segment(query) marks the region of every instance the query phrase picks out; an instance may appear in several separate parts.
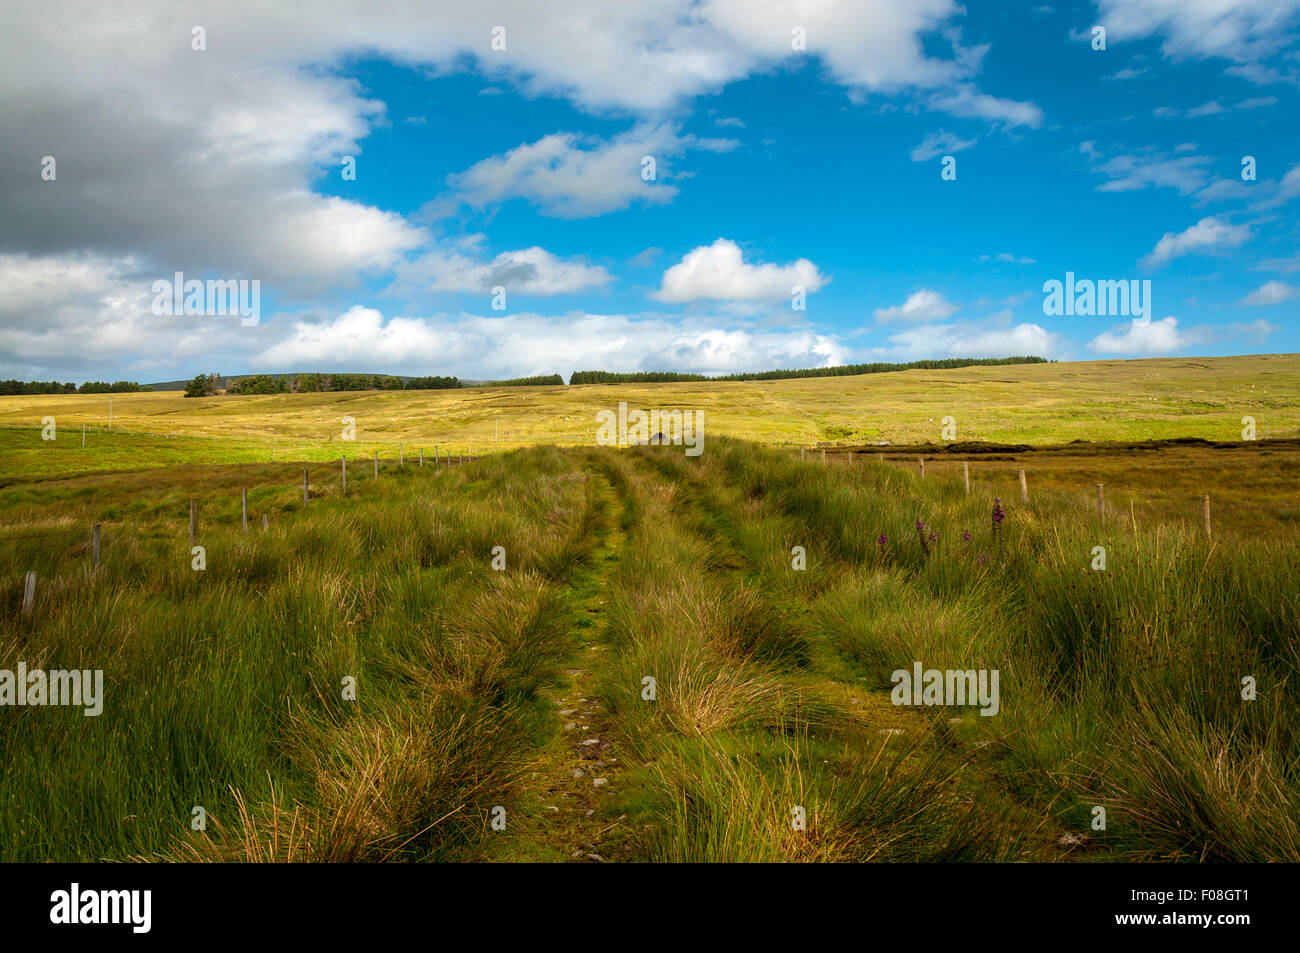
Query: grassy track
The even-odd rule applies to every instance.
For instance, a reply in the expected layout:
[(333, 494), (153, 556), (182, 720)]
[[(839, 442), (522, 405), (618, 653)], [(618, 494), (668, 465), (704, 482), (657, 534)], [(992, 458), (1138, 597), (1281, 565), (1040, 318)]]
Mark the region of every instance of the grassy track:
[[(1177, 521), (1106, 519), (1076, 493), (1037, 485), (1029, 506), (1004, 495), (1005, 522), (990, 522), (995, 482), (978, 480), (968, 496), (958, 480), (871, 458), (843, 465), (723, 438), (698, 459), (669, 446), (627, 450), (532, 448), (451, 467), (351, 467), (344, 497), (333, 463), (312, 466), (313, 498), (303, 507), (299, 465), (195, 466), (12, 481), (0, 490), (0, 667), (103, 668), (105, 713), (91, 719), (72, 708), (0, 708), (0, 855), (6, 859), (538, 860), (549, 861), (1300, 860), (1300, 670), (1300, 549), (1292, 538), (1244, 534), (1219, 544)], [(999, 671), (1002, 697), (996, 718), (971, 705), (902, 707), (890, 702), (892, 671), (924, 668)], [(199, 497), (207, 569), (192, 569), (187, 526), (189, 498)], [(104, 566), (90, 569), (86, 526), (105, 521)], [(32, 620), (20, 618), (23, 572), (40, 577)], [(254, 528), (241, 532), (238, 489), (248, 485)], [(208, 812), (207, 830), (190, 829), (195, 805)], [(1106, 569), (1094, 569), (1095, 546), (1106, 548)], [(341, 692), (344, 677), (356, 678), (356, 699)]]

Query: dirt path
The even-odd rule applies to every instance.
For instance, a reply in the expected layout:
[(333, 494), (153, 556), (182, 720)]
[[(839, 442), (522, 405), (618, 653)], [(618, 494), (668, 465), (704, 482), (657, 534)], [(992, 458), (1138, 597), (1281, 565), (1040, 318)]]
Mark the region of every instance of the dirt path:
[(542, 691), (554, 710), (560, 726), (551, 739), (538, 753), (525, 776), (525, 796), (529, 821), (512, 859), (599, 863), (631, 859), (623, 815), (615, 815), (608, 805), (624, 767), (613, 726), (598, 697), (599, 673), (608, 653), (606, 608), (610, 592), (610, 580), (627, 540), (621, 526), (624, 504), (608, 480), (597, 472), (589, 471), (607, 507), (601, 541), (590, 566), (578, 573), (569, 590), (575, 628), (575, 650), (563, 669), (560, 684)]

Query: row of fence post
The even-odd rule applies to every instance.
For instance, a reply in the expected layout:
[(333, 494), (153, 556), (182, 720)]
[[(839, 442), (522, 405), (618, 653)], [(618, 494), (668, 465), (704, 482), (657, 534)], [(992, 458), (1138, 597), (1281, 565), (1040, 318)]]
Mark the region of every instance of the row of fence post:
[[(28, 620), (32, 617), (37, 579), (36, 571), (29, 571), (25, 573), (21, 611), (23, 619)], [(101, 566), (102, 548), (102, 531), (100, 522), (92, 525), (91, 551), (93, 568), (97, 569)], [(192, 497), (189, 508), (189, 540), (191, 545), (197, 544), (199, 531), (199, 517), (198, 500)], [(248, 488), (241, 488), (241, 531), (248, 532)], [(304, 506), (310, 502), (309, 468), (304, 468), (302, 485)], [(435, 464), (452, 465), (452, 454), (441, 455), (436, 445), (433, 458)], [(347, 457), (341, 458), (341, 477), (343, 494), (347, 493)], [(263, 531), (269, 529), (269, 517), (263, 512), (261, 521)], [(376, 451), (374, 458), (374, 475), (378, 477), (379, 455)], [(424, 452), (422, 447), (419, 451), (419, 466), (424, 466)], [(399, 444), (399, 466), (404, 466), (404, 456)], [(465, 463), (466, 454), (458, 454), (456, 462)], [(468, 457), (470, 461), (474, 459), (471, 448)]]
[[(1208, 494), (1202, 497), (1202, 511), (1204, 531), (1208, 539), (1212, 537), (1210, 497)], [(1030, 500), (1026, 470), (1020, 467), (1017, 472), (1022, 502), (1027, 504)], [(1104, 483), (1096, 483), (1097, 514), (1099, 519), (1105, 519)], [(969, 495), (970, 489), (970, 476), (969, 461), (962, 461), (964, 491)], [(924, 479), (926, 474), (924, 457), (917, 457), (920, 478)], [(821, 449), (821, 461), (824, 465), (827, 461), (827, 450)], [(805, 448), (800, 447), (800, 462), (806, 462)], [(854, 457), (850, 453), (849, 459), (851, 463)]]

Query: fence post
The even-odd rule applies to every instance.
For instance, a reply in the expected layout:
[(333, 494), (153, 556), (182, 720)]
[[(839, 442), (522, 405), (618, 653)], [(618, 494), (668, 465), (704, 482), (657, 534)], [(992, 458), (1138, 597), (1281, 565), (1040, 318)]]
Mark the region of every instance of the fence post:
[(241, 523), (242, 531), (246, 533), (248, 529), (248, 515), (247, 488), (241, 488)]
[(1024, 469), (1019, 469), (1019, 480), (1021, 489), (1022, 501), (1028, 504), (1029, 500), (1029, 494), (1027, 486), (1027, 481), (1026, 474)]
[(925, 462), (924, 457), (918, 457), (920, 478), (925, 478)]
[(802, 447), (800, 449), (800, 457), (801, 463), (805, 462), (806, 456), (806, 449)]
[(303, 476), (303, 497), (304, 505), (308, 505), (309, 498), (308, 469), (304, 467)]
[(1203, 514), (1205, 531), (1207, 538), (1211, 538), (1212, 535), (1211, 526), (1210, 495), (1203, 496)]
[(26, 620), (30, 620), (33, 610), (36, 581), (36, 573), (33, 571), (28, 571), (25, 576), (24, 591), (22, 605), (22, 617)]
[(262, 528), (265, 532), (268, 528), (268, 517), (266, 513), (262, 513)]
[(402, 445), (399, 444), (399, 468), (404, 466), (404, 458)]
[(1104, 484), (1100, 483), (1096, 483), (1096, 490), (1098, 517), (1100, 519), (1104, 519), (1104, 503), (1103, 488)]
[(374, 476), (377, 480), (378, 475), (379, 459), (379, 455), (378, 450), (375, 450), (373, 465), (374, 469)]
[(190, 504), (190, 522), (189, 535), (191, 546), (197, 541), (198, 514), (197, 509), (197, 499), (191, 499)]
[(821, 449), (821, 464), (825, 465), (827, 461), (826, 453), (825, 449)]
[(85, 446), (86, 425), (83, 423), (81, 443), (81, 447), (84, 448)]
[(342, 490), (343, 495), (346, 495), (347, 490), (346, 463), (346, 456), (341, 458), (341, 468)]
[(963, 461), (963, 474), (965, 493), (969, 495), (970, 489), (969, 461)]
[(92, 560), (93, 568), (97, 569), (100, 565), (101, 559), (101, 524), (97, 523), (93, 524), (92, 537)]
[(422, 468), (423, 466), (423, 451), (422, 447), (419, 451), (419, 467)]

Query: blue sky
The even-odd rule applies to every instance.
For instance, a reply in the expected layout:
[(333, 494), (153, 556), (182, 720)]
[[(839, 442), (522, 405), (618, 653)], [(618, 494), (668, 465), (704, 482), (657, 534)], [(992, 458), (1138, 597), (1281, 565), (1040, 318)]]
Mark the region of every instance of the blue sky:
[[(1036, 353), (1056, 360), (1300, 351), (1299, 135), (1300, 0), (1195, 5), (1159, 0), (1067, 4), (703, 2), (556, 3), (547, 17), (526, 3), (500, 2), (475, 10), (337, 1), (307, 25), (256, 4), (128, 4), (135, 16), (72, 2), (47, 4), (67, 17), (39, 17), (22, 3), (4, 12), (0, 122), (17, 132), (0, 143), (0, 377), (162, 380), (214, 369), (226, 373), (331, 369), (490, 378), (590, 369), (725, 372), (865, 361)], [(254, 327), (229, 316), (154, 314), (152, 285), (179, 270), (187, 277), (260, 280), (260, 314)], [(1149, 315), (1044, 315), (1044, 281), (1150, 280)], [(115, 42), (135, 47), (152, 51), (124, 66)], [(44, 156), (58, 160), (54, 180), (39, 175)], [(804, 288), (806, 309), (791, 308), (794, 287)], [(492, 49), (493, 27), (504, 26), (504, 49)], [(1245, 156), (1254, 157), (1255, 179), (1242, 180)]]

